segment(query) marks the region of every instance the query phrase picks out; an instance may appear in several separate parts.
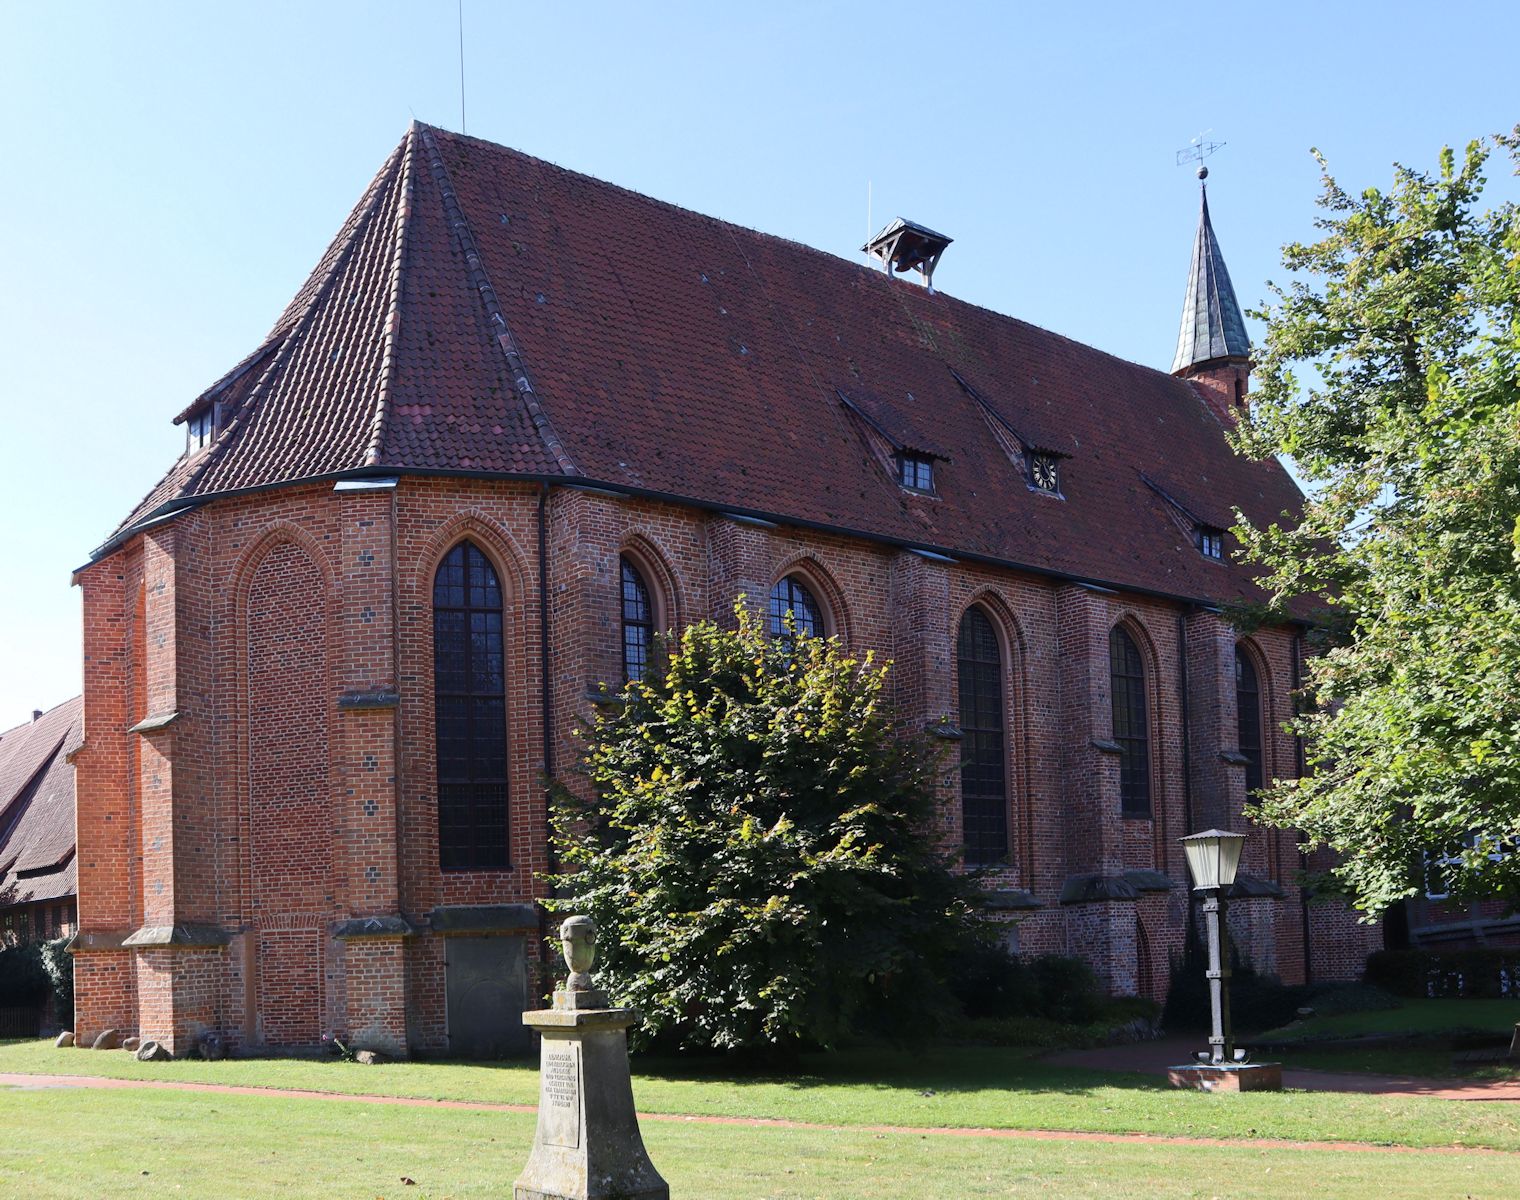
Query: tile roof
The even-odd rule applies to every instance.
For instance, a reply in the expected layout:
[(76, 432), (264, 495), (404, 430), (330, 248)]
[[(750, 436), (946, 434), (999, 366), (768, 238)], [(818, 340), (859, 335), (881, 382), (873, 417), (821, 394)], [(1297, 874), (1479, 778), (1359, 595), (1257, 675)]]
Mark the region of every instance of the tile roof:
[(83, 743), (82, 698), (76, 697), (30, 722), (0, 734), (0, 906), (73, 896), (76, 883), (74, 766), (66, 760)]
[[(216, 401), (223, 415), (213, 446), (178, 463), (121, 528), (204, 497), (312, 477), (412, 471), (571, 477), (1100, 582), (1183, 597), (1221, 599), (1255, 591), (1244, 569), (1202, 559), (1144, 475), (1266, 520), (1299, 505), (1300, 494), (1280, 465), (1235, 457), (1220, 425), (1191, 384), (856, 262), (691, 212), (492, 144), (417, 123), (384, 166), (266, 342), (186, 412)], [(841, 392), (870, 410), (897, 442), (942, 454), (935, 502), (905, 493), (865, 444)], [(1032, 493), (998, 426), (1062, 455), (1062, 500)]]

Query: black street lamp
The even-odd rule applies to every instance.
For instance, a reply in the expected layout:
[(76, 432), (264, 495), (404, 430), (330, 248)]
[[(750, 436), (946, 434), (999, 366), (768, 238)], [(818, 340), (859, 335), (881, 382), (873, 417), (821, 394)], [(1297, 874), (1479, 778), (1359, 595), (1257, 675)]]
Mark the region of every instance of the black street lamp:
[(1203, 894), (1203, 909), (1207, 931), (1209, 963), (1206, 975), (1209, 981), (1212, 1016), (1210, 1049), (1197, 1055), (1199, 1060), (1214, 1065), (1244, 1062), (1247, 1055), (1234, 1049), (1230, 1022), (1229, 999), (1228, 932), (1225, 920), (1226, 905), (1225, 894), (1234, 883), (1245, 839), (1243, 834), (1214, 829), (1181, 838), (1195, 891)]

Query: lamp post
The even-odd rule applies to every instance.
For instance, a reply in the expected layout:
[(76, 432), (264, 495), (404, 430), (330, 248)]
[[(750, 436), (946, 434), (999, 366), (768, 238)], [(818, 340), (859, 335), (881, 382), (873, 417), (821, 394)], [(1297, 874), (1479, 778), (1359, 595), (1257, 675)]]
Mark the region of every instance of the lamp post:
[(1202, 893), (1208, 944), (1208, 970), (1212, 1023), (1209, 1052), (1199, 1052), (1198, 1059), (1216, 1065), (1243, 1061), (1245, 1056), (1235, 1051), (1231, 1030), (1229, 1004), (1228, 930), (1225, 921), (1226, 904), (1225, 893), (1234, 883), (1245, 838), (1242, 834), (1215, 829), (1181, 838), (1195, 891)]

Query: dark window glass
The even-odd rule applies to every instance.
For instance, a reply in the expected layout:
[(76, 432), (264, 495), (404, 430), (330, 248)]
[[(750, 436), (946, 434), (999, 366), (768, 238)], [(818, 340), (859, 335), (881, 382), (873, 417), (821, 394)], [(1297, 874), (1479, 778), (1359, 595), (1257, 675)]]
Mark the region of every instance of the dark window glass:
[(496, 574), (485, 554), (467, 540), (454, 547), (439, 566), (434, 583), (435, 709), (439, 825), (440, 865), (445, 870), (500, 868), (509, 866), (506, 726), (502, 597)]
[(905, 454), (899, 457), (899, 477), (901, 485), (912, 490), (928, 492), (934, 490), (932, 461), (927, 458)]
[(788, 576), (779, 581), (772, 589), (769, 602), (769, 630), (772, 636), (781, 637), (790, 636), (785, 619), (788, 612), (793, 615), (796, 635), (823, 636), (824, 630), (818, 606), (812, 595), (802, 582), (794, 576)]
[(1244, 767), (1247, 792), (1254, 792), (1263, 786), (1263, 748), (1262, 744), (1260, 691), (1257, 673), (1248, 655), (1236, 648), (1235, 669), (1238, 724), (1238, 750), (1248, 760)]
[(653, 644), (654, 624), (653, 611), (647, 586), (638, 571), (627, 558), (620, 558), (621, 573), (621, 619), (623, 666), (624, 678), (628, 681), (642, 680), (648, 667)]
[(961, 782), (965, 854), (968, 865), (985, 865), (1006, 859), (1008, 851), (1008, 800), (1005, 745), (1005, 717), (1001, 649), (991, 622), (983, 611), (973, 607), (962, 617), (957, 642), (957, 656), (960, 724), (963, 732)]
[(214, 408), (209, 408), (189, 418), (187, 422), (188, 447), (191, 451), (203, 448), (209, 444), (214, 434)]
[(1138, 647), (1131, 636), (1122, 628), (1116, 626), (1110, 633), (1110, 652), (1113, 738), (1120, 748), (1120, 778), (1121, 810), (1126, 816), (1149, 816), (1151, 809), (1148, 720), (1144, 666)]

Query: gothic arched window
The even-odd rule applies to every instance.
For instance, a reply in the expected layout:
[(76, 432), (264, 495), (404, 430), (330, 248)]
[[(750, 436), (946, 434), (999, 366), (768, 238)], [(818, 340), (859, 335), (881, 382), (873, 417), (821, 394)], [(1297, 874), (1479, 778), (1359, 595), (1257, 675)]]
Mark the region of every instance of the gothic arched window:
[(1239, 752), (1245, 759), (1245, 780), (1247, 792), (1253, 793), (1264, 785), (1263, 744), (1261, 728), (1261, 697), (1257, 672), (1248, 654), (1237, 646), (1235, 653), (1235, 670)]
[(824, 636), (824, 628), (820, 609), (812, 594), (797, 576), (789, 575), (776, 583), (771, 592), (769, 602), (769, 630), (772, 636), (781, 637), (790, 636), (786, 621), (786, 614), (792, 613), (796, 635)]
[(973, 607), (961, 619), (957, 642), (957, 658), (960, 724), (964, 737), (962, 745), (961, 784), (965, 854), (968, 865), (984, 865), (1006, 859), (1008, 851), (1008, 803), (1003, 692), (1003, 668), (1001, 648), (991, 621), (983, 610)]
[(497, 574), (483, 552), (470, 541), (460, 542), (443, 558), (434, 579), (435, 714), (440, 864), (444, 870), (499, 868), (509, 866), (507, 759), (502, 596)]
[(624, 680), (629, 682), (642, 680), (649, 665), (653, 646), (655, 618), (649, 590), (640, 572), (627, 557), (623, 555), (620, 559), (622, 656)]
[(1145, 671), (1142, 656), (1132, 636), (1121, 627), (1116, 626), (1110, 632), (1110, 657), (1113, 740), (1120, 748), (1120, 793), (1122, 814), (1129, 816), (1149, 816), (1151, 812), (1149, 739)]

